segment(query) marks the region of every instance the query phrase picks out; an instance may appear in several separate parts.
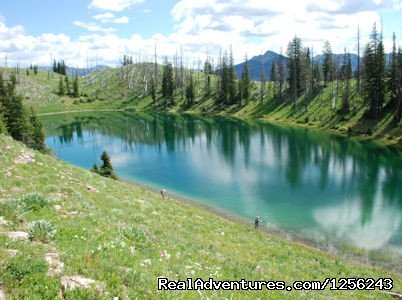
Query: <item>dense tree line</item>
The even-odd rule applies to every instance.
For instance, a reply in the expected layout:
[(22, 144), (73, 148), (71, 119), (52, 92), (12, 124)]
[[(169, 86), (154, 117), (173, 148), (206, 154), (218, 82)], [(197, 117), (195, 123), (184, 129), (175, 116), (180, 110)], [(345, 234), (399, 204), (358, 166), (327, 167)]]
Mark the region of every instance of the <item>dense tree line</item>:
[(42, 125), (40, 121), (32, 109), (28, 110), (24, 107), (21, 95), (17, 95), (16, 91), (17, 79), (14, 73), (9, 78), (5, 79), (3, 78), (3, 74), (0, 73), (0, 133), (9, 134), (15, 139), (22, 142), (32, 148), (43, 152), (47, 152), (44, 140), (44, 135)]
[(71, 90), (71, 85), (69, 77), (67, 75), (59, 77), (58, 93), (61, 97), (62, 96), (66, 95), (70, 97), (78, 98), (80, 94), (79, 93), (79, 79), (77, 74), (73, 77), (72, 82), (73, 85)]
[(53, 72), (57, 73), (61, 75), (67, 75), (67, 66), (65, 64), (64, 60), (61, 60), (57, 62), (56, 61), (55, 59), (53, 62), (53, 69), (52, 67)]
[(132, 65), (133, 65), (133, 60), (132, 56), (124, 55), (123, 57), (122, 64), (123, 66)]
[[(313, 48), (305, 47), (301, 39), (296, 36), (289, 42), (286, 51), (287, 59), (278, 59), (273, 62), (271, 70), (264, 70), (264, 64), (261, 62), (261, 75), (258, 92), (254, 91), (256, 83), (251, 80), (249, 62), (246, 54), (240, 78), (236, 77), (232, 48), (228, 51), (221, 52), (217, 63), (214, 67), (209, 58), (204, 62), (204, 83), (200, 90), (201, 96), (205, 99), (213, 97), (221, 107), (233, 105), (246, 105), (252, 98), (255, 102), (258, 98), (262, 104), (266, 99), (274, 99), (281, 102), (287, 99), (291, 101), (294, 111), (298, 108), (299, 102), (306, 111), (311, 100), (318, 96), (319, 101), (325, 101), (332, 111), (341, 114), (345, 114), (356, 108), (356, 98), (360, 106), (362, 98), (367, 109), (366, 118), (377, 118), (381, 116), (386, 108), (394, 112), (394, 122), (398, 123), (402, 114), (401, 85), (402, 68), (401, 49), (397, 49), (395, 33), (393, 37), (393, 45), (390, 61), (386, 62), (382, 33), (378, 33), (374, 24), (370, 37), (370, 41), (364, 48), (362, 60), (357, 57), (357, 68), (352, 69), (352, 60), (349, 51), (345, 48), (343, 55), (334, 55), (330, 41), (323, 42), (321, 62), (314, 57)], [(166, 58), (163, 66), (161, 91), (157, 89), (158, 78), (156, 73), (157, 69), (155, 59), (155, 71), (152, 76), (150, 93), (155, 104), (159, 91), (165, 104), (169, 105), (174, 104), (175, 96), (181, 91), (182, 99), (186, 98), (186, 106), (194, 105), (200, 93), (197, 89), (201, 70), (183, 72), (183, 67), (177, 63), (177, 56), (173, 65)], [(358, 29), (357, 40), (358, 52), (360, 56), (360, 29)], [(265, 71), (269, 72), (271, 82), (267, 84), (265, 76)], [(328, 91), (325, 98), (322, 97), (324, 87)]]

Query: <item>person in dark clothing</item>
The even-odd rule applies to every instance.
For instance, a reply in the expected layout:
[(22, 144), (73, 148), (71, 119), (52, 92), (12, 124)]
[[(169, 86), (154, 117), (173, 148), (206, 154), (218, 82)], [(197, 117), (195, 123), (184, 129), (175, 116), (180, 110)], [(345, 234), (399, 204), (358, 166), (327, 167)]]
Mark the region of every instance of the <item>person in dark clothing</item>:
[(161, 193), (163, 201), (164, 199), (165, 201), (166, 196), (167, 198), (167, 193), (166, 189), (161, 189), (160, 193)]
[(255, 225), (255, 229), (257, 229), (258, 228), (260, 223), (261, 223), (261, 219), (257, 216), (257, 218), (256, 218), (254, 223)]

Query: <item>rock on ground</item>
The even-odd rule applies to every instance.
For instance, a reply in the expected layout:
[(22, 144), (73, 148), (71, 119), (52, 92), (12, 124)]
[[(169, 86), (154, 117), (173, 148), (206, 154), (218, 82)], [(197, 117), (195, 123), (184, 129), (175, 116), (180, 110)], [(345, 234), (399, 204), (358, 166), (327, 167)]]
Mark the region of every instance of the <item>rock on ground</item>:
[(26, 232), (22, 232), (18, 231), (16, 232), (8, 232), (8, 237), (13, 240), (28, 240), (29, 238), (29, 234)]
[(10, 258), (12, 258), (16, 256), (19, 252), (19, 250), (13, 249), (7, 249), (7, 252)]
[(87, 190), (94, 193), (99, 193), (99, 190), (90, 185), (87, 184), (86, 187)]
[(1, 285), (0, 287), (0, 300), (6, 300), (5, 294), (2, 289)]
[(60, 255), (57, 253), (46, 253), (45, 255), (45, 259), (49, 266), (49, 269), (47, 274), (52, 277), (59, 275), (62, 273), (64, 265), (64, 263), (60, 261)]
[(14, 160), (16, 162), (14, 163), (18, 163), (25, 164), (35, 162), (35, 158), (34, 160), (35, 154), (32, 152), (26, 152), (23, 150), (19, 156)]
[(93, 285), (98, 292), (103, 293), (104, 289), (105, 288), (103, 283), (100, 283), (92, 279), (79, 276), (63, 276), (61, 279), (61, 283), (63, 291), (70, 289), (72, 290), (78, 288), (88, 288)]

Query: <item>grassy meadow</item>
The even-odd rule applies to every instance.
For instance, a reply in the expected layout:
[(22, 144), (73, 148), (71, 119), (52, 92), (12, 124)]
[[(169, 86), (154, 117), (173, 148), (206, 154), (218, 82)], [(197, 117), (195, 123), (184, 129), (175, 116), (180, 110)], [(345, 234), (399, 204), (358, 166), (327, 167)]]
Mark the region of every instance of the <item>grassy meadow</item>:
[[(0, 232), (0, 290), (10, 299), (114, 299), (205, 299), (392, 299), (391, 295), (383, 291), (333, 291), (328, 288), (322, 291), (157, 291), (157, 277), (166, 277), (172, 280), (184, 280), (188, 277), (221, 280), (283, 280), (289, 285), (296, 280), (323, 280), (336, 277), (375, 278), (391, 277), (394, 282), (393, 292), (402, 293), (400, 274), (338, 258), (324, 252), (254, 229), (251, 223), (232, 221), (193, 205), (172, 199), (162, 201), (160, 194), (126, 183), (105, 178), (27, 148), (7, 136), (0, 135)], [(88, 289), (62, 289), (62, 282), (66, 276), (79, 276), (96, 281)], [(63, 265), (51, 272), (45, 258), (48, 253), (55, 253)], [(13, 239), (8, 236), (10, 232), (27, 232), (30, 239)], [(32, 226), (40, 220), (46, 221), (46, 226)]]

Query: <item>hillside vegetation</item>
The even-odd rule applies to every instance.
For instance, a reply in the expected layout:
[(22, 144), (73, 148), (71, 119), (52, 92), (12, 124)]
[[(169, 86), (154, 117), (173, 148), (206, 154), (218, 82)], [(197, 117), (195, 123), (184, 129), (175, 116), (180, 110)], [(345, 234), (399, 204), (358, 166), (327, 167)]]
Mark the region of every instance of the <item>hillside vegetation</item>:
[[(361, 298), (392, 299), (391, 295), (383, 291), (332, 291), (328, 289), (321, 291), (157, 291), (157, 277), (166, 277), (172, 280), (184, 280), (188, 277), (221, 280), (284, 280), (288, 285), (297, 280), (323, 280), (334, 277), (371, 278), (391, 277), (394, 281), (394, 292), (401, 293), (402, 278), (397, 274), (337, 258), (317, 250), (254, 229), (252, 224), (231, 221), (192, 205), (172, 199), (163, 201), (160, 195), (139, 187), (105, 178), (60, 161), (50, 156), (29, 149), (7, 136), (0, 135), (0, 216), (0, 293), (5, 293), (8, 299), (111, 299), (116, 296), (125, 299), (224, 299), (287, 299), (291, 298), (314, 299), (333, 298), (342, 299)], [(75, 281), (81, 282), (80, 288), (71, 289)]]
[[(278, 83), (267, 82), (264, 87), (264, 97), (261, 102), (261, 82), (251, 82), (251, 91), (250, 100), (241, 104), (222, 104), (214, 87), (217, 85), (218, 76), (211, 75), (211, 91), (209, 95), (205, 96), (206, 76), (201, 72), (191, 72), (194, 82), (194, 103), (189, 103), (186, 99), (184, 88), (176, 88), (172, 102), (168, 104), (164, 98), (158, 93), (155, 102), (151, 98), (152, 65), (145, 63), (116, 68), (111, 68), (91, 73), (80, 79), (80, 97), (76, 98), (58, 95), (58, 86), (60, 75), (39, 70), (38, 75), (19, 74), (18, 92), (24, 95), (25, 102), (36, 109), (38, 113), (51, 113), (69, 111), (96, 110), (117, 110), (156, 111), (185, 112), (203, 114), (219, 114), (230, 115), (242, 118), (262, 119), (277, 122), (334, 131), (338, 133), (363, 140), (376, 140), (395, 149), (402, 149), (402, 121), (397, 124), (393, 123), (394, 110), (386, 106), (380, 116), (375, 119), (366, 118), (367, 105), (357, 92), (356, 81), (351, 79), (350, 110), (341, 114), (343, 86), (341, 82), (335, 82), (324, 85), (308, 100), (303, 94), (293, 101), (289, 91), (284, 88), (280, 95)], [(162, 73), (160, 65), (157, 72)], [(162, 88), (159, 81), (158, 91)], [(12, 70), (2, 70), (6, 73)]]

